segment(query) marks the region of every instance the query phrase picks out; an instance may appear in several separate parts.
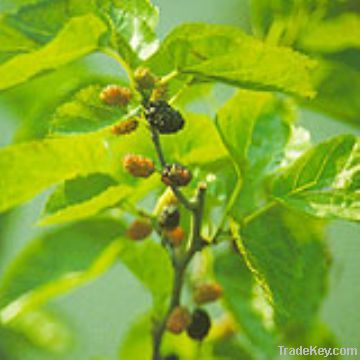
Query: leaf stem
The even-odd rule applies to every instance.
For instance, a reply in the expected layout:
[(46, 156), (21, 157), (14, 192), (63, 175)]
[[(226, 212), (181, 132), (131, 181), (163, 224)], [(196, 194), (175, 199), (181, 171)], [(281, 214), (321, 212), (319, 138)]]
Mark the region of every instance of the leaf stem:
[(247, 216), (242, 219), (241, 224), (242, 226), (246, 226), (247, 225), (263, 214), (268, 211), (272, 208), (277, 205), (277, 201), (273, 200), (271, 201), (262, 207), (258, 209), (251, 213)]
[(239, 195), (242, 188), (241, 172), (237, 165), (235, 163), (235, 168), (237, 175), (237, 181), (234, 189), (231, 195), (224, 211), (218, 227), (215, 233), (212, 238), (211, 242), (212, 242), (216, 243), (217, 239), (222, 232), (226, 222), (226, 220), (230, 213)]

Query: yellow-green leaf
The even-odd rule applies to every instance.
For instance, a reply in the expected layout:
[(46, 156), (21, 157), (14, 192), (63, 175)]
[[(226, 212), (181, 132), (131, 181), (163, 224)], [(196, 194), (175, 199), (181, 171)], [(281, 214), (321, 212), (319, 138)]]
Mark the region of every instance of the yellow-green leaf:
[(0, 90), (8, 88), (19, 84), (42, 72), (55, 69), (58, 67), (75, 60), (97, 49), (100, 37), (106, 30), (106, 26), (99, 18), (92, 14), (72, 18), (63, 28), (54, 39), (39, 49), (32, 52), (14, 57), (0, 66)]

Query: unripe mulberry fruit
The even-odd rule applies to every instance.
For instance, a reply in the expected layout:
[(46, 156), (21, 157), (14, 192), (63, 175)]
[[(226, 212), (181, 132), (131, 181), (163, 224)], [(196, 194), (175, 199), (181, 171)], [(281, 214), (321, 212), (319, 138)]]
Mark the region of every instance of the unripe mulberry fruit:
[(206, 284), (201, 284), (196, 287), (194, 291), (194, 301), (198, 304), (202, 304), (212, 302), (217, 300), (221, 297), (222, 293), (222, 287), (217, 283), (204, 283)]
[(196, 309), (193, 313), (192, 315), (191, 322), (187, 329), (187, 333), (190, 338), (201, 341), (202, 340), (206, 337), (209, 332), (211, 325), (211, 321), (209, 316), (207, 312), (201, 309)]
[(178, 205), (179, 202), (176, 196), (173, 191), (170, 187), (167, 187), (163, 194), (160, 196), (153, 211), (154, 216), (158, 216), (163, 209), (168, 206), (173, 205)]
[(167, 230), (165, 231), (165, 235), (169, 242), (173, 247), (177, 247), (181, 245), (185, 237), (185, 233), (182, 227), (181, 226), (177, 226), (177, 227), (171, 230)]
[(167, 84), (161, 84), (154, 89), (151, 96), (151, 100), (154, 101), (164, 100), (167, 98), (168, 94), (168, 88)]
[(179, 164), (172, 164), (168, 165), (163, 169), (161, 179), (163, 183), (169, 186), (178, 186), (176, 187), (184, 186), (188, 185), (188, 184), (192, 179), (192, 175), (190, 171), (185, 167)]
[(156, 129), (162, 134), (168, 134), (175, 133), (182, 129), (185, 123), (183, 118), (181, 114), (176, 110), (169, 105), (166, 101), (162, 100), (150, 102), (150, 103), (145, 110), (145, 115), (150, 125)]
[(158, 222), (161, 227), (166, 230), (170, 230), (175, 228), (179, 225), (180, 219), (180, 213), (176, 206), (169, 206), (165, 208), (164, 208), (160, 214), (158, 218)]
[(125, 87), (123, 87), (116, 85), (109, 85), (103, 89), (100, 94), (100, 98), (105, 104), (115, 106), (115, 105), (119, 106), (124, 107), (129, 103), (132, 98), (132, 93), (130, 89)]
[(175, 334), (179, 334), (186, 330), (189, 325), (190, 325), (191, 321), (191, 315), (188, 310), (184, 307), (180, 306), (176, 306), (170, 314), (168, 318), (166, 323), (166, 327), (167, 331), (168, 331)]
[(136, 130), (138, 126), (139, 122), (135, 119), (129, 119), (127, 120), (120, 122), (122, 123), (117, 124), (112, 127), (112, 133), (115, 135), (124, 135), (129, 134)]
[(135, 70), (134, 77), (137, 87), (140, 90), (148, 90), (153, 88), (155, 84), (156, 80), (156, 78), (147, 67), (139, 67), (139, 68)]
[(123, 166), (125, 170), (135, 177), (141, 177), (145, 178), (150, 176), (155, 170), (155, 165), (153, 161), (152, 160), (139, 155), (137, 155), (129, 154), (124, 157), (123, 162)]
[(145, 220), (135, 220), (129, 227), (126, 232), (127, 237), (128, 237), (133, 240), (137, 241), (142, 240), (149, 236), (153, 230), (150, 222)]

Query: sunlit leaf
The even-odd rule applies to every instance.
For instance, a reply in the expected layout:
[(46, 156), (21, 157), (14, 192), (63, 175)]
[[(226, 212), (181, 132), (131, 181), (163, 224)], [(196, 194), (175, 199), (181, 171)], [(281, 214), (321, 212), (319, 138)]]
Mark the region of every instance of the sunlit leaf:
[(344, 13), (338, 17), (316, 23), (314, 26), (310, 27), (308, 33), (307, 31), (300, 41), (301, 47), (309, 51), (328, 53), (341, 51), (348, 48), (360, 48), (360, 15), (353, 13)]
[(139, 59), (145, 59), (154, 53), (158, 46), (158, 41), (154, 29), (158, 20), (158, 9), (149, 1), (145, 0), (111, 1), (104, 6), (104, 10), (108, 21), (110, 21), (112, 33), (111, 45), (119, 52), (121, 56), (130, 66), (134, 67), (139, 64)]
[(22, 314), (23, 315), (17, 317), (17, 318), (7, 326), (23, 336), (33, 344), (38, 347), (54, 353), (64, 353), (70, 346), (72, 340), (72, 336), (66, 325), (60, 321), (58, 317), (51, 313), (40, 309), (36, 309)]
[(122, 118), (126, 113), (126, 109), (107, 105), (100, 100), (99, 95), (105, 84), (93, 84), (85, 87), (76, 92), (72, 97), (57, 108), (51, 122), (51, 131), (58, 133), (66, 133), (87, 132), (97, 130), (102, 127), (107, 126)]
[(112, 186), (107, 189), (100, 194), (91, 198), (90, 200), (83, 202), (70, 206), (64, 208), (51, 215), (46, 216), (40, 220), (40, 225), (45, 225), (61, 223), (69, 221), (78, 221), (82, 219), (88, 218), (95, 215), (101, 211), (116, 205), (130, 194), (132, 190), (129, 186), (120, 185), (118, 186)]
[(19, 55), (0, 65), (0, 90), (8, 88), (21, 83), (42, 72), (48, 70), (56, 69), (56, 68), (81, 57), (97, 49), (100, 36), (105, 32), (106, 28), (103, 22), (96, 16), (90, 14), (79, 17), (76, 17), (69, 21), (53, 40), (48, 43), (41, 48), (27, 54)]
[(111, 174), (116, 178), (128, 183), (130, 175), (125, 173), (121, 164), (122, 157), (128, 153), (138, 152), (144, 155), (153, 154), (153, 148), (147, 130), (139, 128), (134, 135), (119, 138), (111, 135), (110, 129), (85, 135), (68, 136), (11, 146), (0, 150), (0, 171), (2, 175), (0, 179), (0, 187), (7, 190), (0, 193), (0, 212), (26, 201), (38, 193), (53, 185), (74, 177), (94, 173), (106, 173)]
[(1, 189), (7, 189), (1, 192), (0, 199), (0, 209), (4, 210), (29, 199), (37, 193), (58, 182), (79, 175), (102, 171), (109, 168), (108, 156), (108, 152), (102, 139), (97, 135), (92, 134), (91, 136), (83, 136), (46, 140), (39, 142), (33, 142), (5, 148), (0, 151), (0, 167), (2, 175), (0, 181)]
[(226, 26), (203, 24), (198, 23), (182, 25), (173, 30), (164, 41), (159, 50), (150, 60), (149, 65), (159, 74), (165, 74), (175, 70), (182, 74), (188, 74), (199, 79), (223, 82), (240, 87), (258, 90), (277, 90), (311, 98), (314, 94), (309, 77), (308, 70), (313, 66), (313, 62), (303, 55), (288, 48), (271, 46), (246, 35), (239, 29)]

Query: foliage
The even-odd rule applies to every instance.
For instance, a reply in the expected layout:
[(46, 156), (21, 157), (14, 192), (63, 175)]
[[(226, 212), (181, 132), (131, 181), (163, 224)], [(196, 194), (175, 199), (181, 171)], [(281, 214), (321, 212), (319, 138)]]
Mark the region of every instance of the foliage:
[[(39, 237), (29, 242), (6, 270), (0, 284), (0, 352), (13, 356), (12, 349), (22, 342), (53, 352), (65, 352), (70, 342), (69, 329), (47, 307), (52, 300), (100, 276), (117, 261), (123, 263), (151, 295), (153, 307), (132, 326), (120, 347), (119, 358), (142, 359), (154, 350), (153, 360), (159, 360), (160, 346), (188, 358), (221, 359), (241, 353), (244, 358), (274, 358), (277, 344), (307, 343), (314, 333), (319, 344), (333, 338), (318, 320), (318, 311), (326, 293), (329, 261), (324, 229), (327, 221), (335, 218), (351, 221), (360, 221), (359, 140), (354, 134), (339, 135), (314, 145), (306, 141), (306, 131), (298, 125), (300, 110), (305, 107), (329, 114), (339, 120), (359, 126), (359, 69), (355, 59), (359, 50), (359, 15), (346, 8), (325, 2), (291, 1), (252, 1), (254, 35), (249, 35), (236, 27), (198, 23), (183, 24), (175, 28), (160, 43), (155, 32), (159, 10), (148, 0), (124, 1), (28, 0), (24, 1), (5, 1), (0, 19), (0, 88), (9, 101), (22, 109), (33, 106), (33, 110), (19, 129), (17, 142), (0, 149), (0, 212), (9, 211), (50, 189), (38, 226), (53, 226), (43, 229)], [(180, 303), (193, 307), (192, 300), (180, 297), (182, 288), (191, 293), (191, 281), (205, 281), (215, 277), (223, 289), (223, 296), (217, 312), (208, 307), (215, 325), (200, 353), (186, 334), (176, 337), (164, 332), (168, 312)], [(183, 190), (169, 182), (181, 214), (180, 226), (189, 237), (175, 249), (169, 245), (152, 209), (163, 206), (156, 201), (164, 191), (164, 176), (159, 175), (169, 160), (191, 168), (193, 182)], [(185, 120), (185, 126), (176, 133), (159, 137), (156, 127), (147, 123), (145, 107), (157, 96), (162, 96)], [(75, 82), (77, 67), (87, 55), (101, 54), (103, 61), (114, 61), (119, 68), (118, 76), (90, 73)], [(121, 165), (122, 158), (129, 153), (155, 160), (158, 172), (146, 179), (134, 179)], [(130, 88), (133, 97), (127, 106), (112, 106), (101, 101), (100, 92), (109, 82)], [(213, 93), (220, 82), (232, 90), (213, 114), (199, 114), (189, 110), (195, 102), (212, 103)], [(126, 229), (135, 218), (145, 218), (154, 226), (151, 238), (137, 244), (126, 237)], [(111, 128), (130, 118), (139, 122), (137, 129), (129, 134), (115, 135)], [(222, 333), (216, 321), (224, 315), (231, 317), (235, 325), (230, 335)], [(139, 65), (151, 72), (155, 83), (146, 88), (137, 77)], [(51, 328), (49, 338), (41, 331), (42, 327)], [(206, 243), (211, 250), (203, 250)]]

